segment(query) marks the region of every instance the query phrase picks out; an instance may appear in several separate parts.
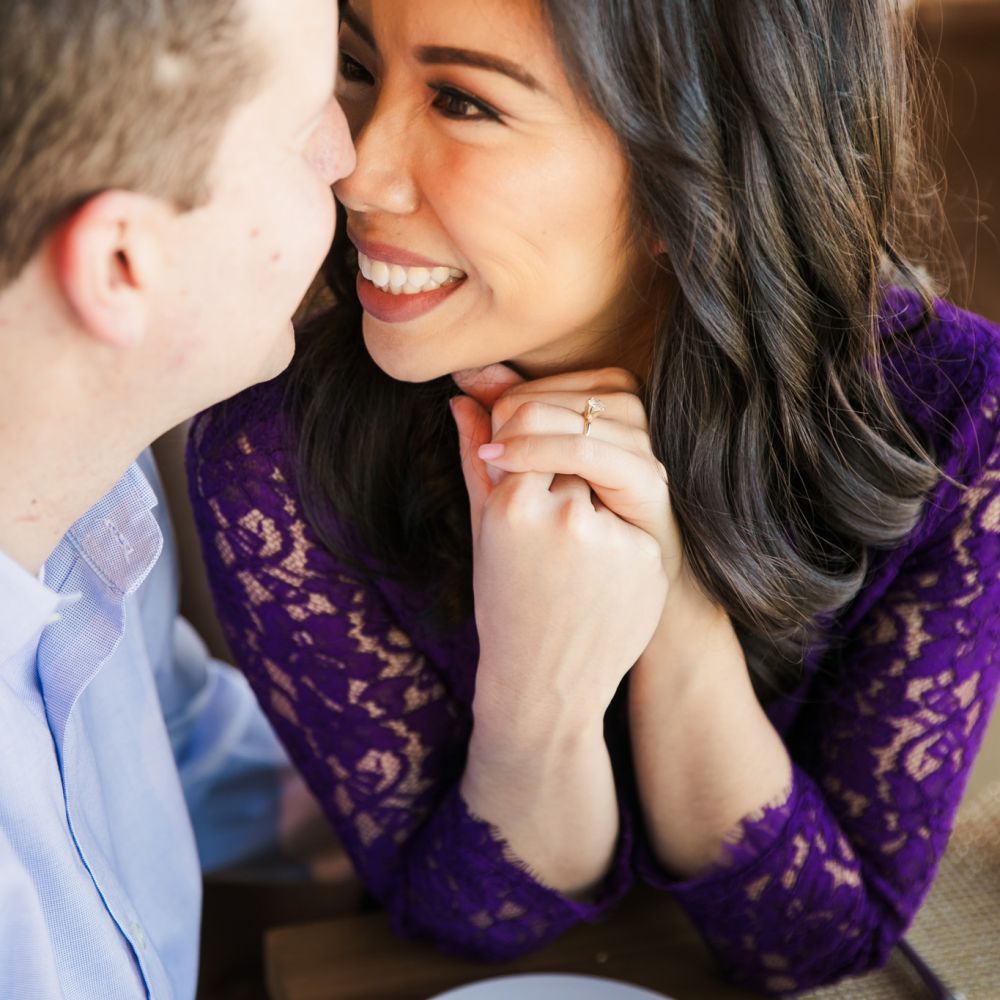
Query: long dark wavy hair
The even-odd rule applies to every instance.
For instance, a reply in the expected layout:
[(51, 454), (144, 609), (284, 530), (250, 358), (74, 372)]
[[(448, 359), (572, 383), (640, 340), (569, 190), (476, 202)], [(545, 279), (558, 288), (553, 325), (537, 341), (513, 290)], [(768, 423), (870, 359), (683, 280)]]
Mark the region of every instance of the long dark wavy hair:
[[(670, 473), (671, 495), (688, 559), (704, 589), (732, 616), (761, 698), (790, 688), (821, 620), (848, 604), (862, 586), (872, 550), (895, 546), (917, 524), (923, 500), (940, 476), (926, 447), (901, 414), (884, 381), (885, 360), (895, 346), (878, 324), (888, 279), (918, 289), (930, 315), (931, 292), (913, 263), (913, 221), (935, 216), (914, 140), (923, 131), (913, 86), (911, 25), (890, 0), (541, 0), (570, 76), (617, 135), (630, 168), (634, 234), (662, 248), (663, 285), (672, 289), (657, 317), (651, 370), (642, 374), (655, 451)], [(421, 385), (397, 383), (378, 369), (364, 349), (349, 248), (340, 236), (324, 270), (338, 307), (302, 331), (287, 398), (300, 456), (300, 477), (308, 514), (326, 544), (356, 565), (408, 582), (426, 596), (432, 624), (442, 628), (472, 612), (471, 551), (466, 497), (447, 400), (457, 390), (448, 378)]]

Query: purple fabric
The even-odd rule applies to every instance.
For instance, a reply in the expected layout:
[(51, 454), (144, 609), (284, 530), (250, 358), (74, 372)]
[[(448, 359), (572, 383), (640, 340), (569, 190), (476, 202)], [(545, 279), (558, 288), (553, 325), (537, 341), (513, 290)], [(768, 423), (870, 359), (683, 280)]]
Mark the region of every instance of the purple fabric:
[[(458, 792), (468, 737), (478, 646), (472, 622), (447, 635), (428, 636), (416, 596), (388, 583), (365, 585), (321, 547), (303, 517), (280, 413), (281, 381), (255, 388), (228, 404), (225, 420), (210, 412), (197, 422), (189, 456), (192, 495), (218, 608), (237, 660), (373, 893), (386, 905), (397, 928), (455, 952), (490, 959), (511, 958), (543, 943), (581, 919), (598, 918), (626, 892), (637, 873), (679, 900), (731, 976), (756, 988), (779, 993), (797, 991), (881, 964), (908, 925), (932, 881), (998, 689), (1000, 620), (1000, 454), (997, 443), (1000, 330), (943, 302), (937, 316), (898, 357), (889, 381), (907, 416), (927, 432), (945, 473), (913, 535), (893, 551), (876, 554), (863, 592), (829, 624), (829, 651), (809, 658), (807, 677), (799, 691), (768, 709), (795, 762), (790, 798), (743, 822), (719, 865), (695, 880), (680, 883), (658, 866), (641, 835), (632, 838), (639, 811), (623, 792), (618, 855), (594, 904), (571, 902), (537, 881), (490, 827), (469, 813)], [(886, 325), (911, 321), (918, 306), (912, 295), (890, 292)]]

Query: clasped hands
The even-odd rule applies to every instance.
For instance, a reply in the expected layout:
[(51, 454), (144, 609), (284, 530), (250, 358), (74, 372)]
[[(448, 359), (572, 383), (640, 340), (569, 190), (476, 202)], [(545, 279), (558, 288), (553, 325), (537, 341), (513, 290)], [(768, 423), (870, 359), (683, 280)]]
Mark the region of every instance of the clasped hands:
[[(454, 375), (464, 394), (452, 400), (472, 518), (476, 617), (482, 646), (475, 709), (518, 719), (526, 728), (597, 725), (624, 675), (642, 655), (662, 622), (668, 591), (687, 586), (678, 527), (671, 511), (666, 472), (652, 451), (647, 418), (635, 377), (621, 369), (573, 372), (526, 382), (504, 365)], [(584, 412), (589, 398), (597, 397), (607, 406), (585, 437)]]

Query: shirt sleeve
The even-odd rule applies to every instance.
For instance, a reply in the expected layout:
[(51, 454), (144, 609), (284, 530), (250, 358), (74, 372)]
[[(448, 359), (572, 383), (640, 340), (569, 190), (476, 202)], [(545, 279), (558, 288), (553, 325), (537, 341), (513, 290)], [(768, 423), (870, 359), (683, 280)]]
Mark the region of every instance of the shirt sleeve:
[(206, 873), (237, 867), (265, 871), (272, 876), (305, 877), (305, 869), (285, 856), (282, 835), (285, 804), (295, 779), (293, 768), (244, 677), (231, 666), (212, 659), (191, 626), (180, 617), (175, 624), (175, 652), (173, 685), (189, 685), (191, 694), (179, 709), (167, 715), (167, 724), (196, 837), (202, 868)]
[(164, 538), (163, 554), (137, 595), (130, 611), (139, 615), (166, 725), (196, 837), (202, 868), (206, 872), (246, 865), (265, 866), (270, 873), (304, 874), (283, 858), (280, 848), (281, 815), (284, 793), (294, 779), (292, 767), (243, 676), (231, 666), (212, 659), (197, 633), (177, 612), (179, 581), (176, 553), (162, 488), (150, 453), (140, 457), (140, 466), (160, 500), (155, 512)]
[(620, 835), (615, 867), (596, 902), (576, 903), (542, 884), (509, 850), (496, 830), (470, 813), (458, 791), (471, 725), (469, 707), (452, 692), (446, 673), (417, 647), (378, 588), (343, 566), (319, 543), (302, 514), (285, 455), (270, 423), (250, 431), (223, 432), (209, 414), (196, 423), (189, 454), (192, 497), (217, 608), (231, 648), (290, 754), (320, 802), (366, 885), (385, 906), (398, 932), (428, 939), (444, 950), (485, 959), (507, 959), (539, 945), (581, 919), (593, 919), (629, 887), (631, 843), (627, 824)]
[(648, 880), (672, 893), (683, 905), (729, 972), (740, 981), (773, 993), (796, 991), (883, 965), (930, 888), (996, 697), (1000, 670), (1000, 453), (993, 438), (995, 401), (989, 401), (979, 422), (981, 439), (971, 450), (985, 457), (961, 490), (946, 483), (928, 515), (935, 523), (850, 628), (844, 645), (826, 657), (787, 742), (794, 762), (793, 785), (788, 799), (746, 819), (735, 835), (725, 862), (697, 880), (677, 884), (643, 850), (643, 867)]

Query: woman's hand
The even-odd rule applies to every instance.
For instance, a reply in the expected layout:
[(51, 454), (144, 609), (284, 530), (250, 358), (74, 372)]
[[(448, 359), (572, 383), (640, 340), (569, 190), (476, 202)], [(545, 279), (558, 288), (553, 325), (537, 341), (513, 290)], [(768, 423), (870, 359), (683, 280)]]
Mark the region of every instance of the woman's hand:
[[(512, 386), (494, 402), (491, 412), (492, 441), (479, 452), (491, 467), (508, 472), (546, 471), (563, 475), (575, 475), (587, 481), (601, 503), (621, 519), (641, 529), (658, 542), (665, 571), (671, 583), (677, 578), (683, 563), (679, 534), (671, 511), (666, 469), (653, 453), (647, 417), (635, 377), (621, 368), (562, 374)], [(597, 398), (607, 409), (590, 423), (590, 432), (587, 436), (584, 413), (590, 399)]]
[[(598, 727), (620, 681), (643, 652), (660, 620), (667, 587), (662, 550), (671, 545), (672, 524), (662, 468), (649, 451), (642, 408), (626, 373), (611, 372), (595, 391), (593, 372), (523, 383), (507, 368), (492, 366), (479, 372), (459, 374), (455, 379), (468, 394), (453, 401), (461, 438), (463, 466), (472, 510), (476, 617), (480, 635), (481, 658), (475, 705), (476, 717), (516, 719), (532, 733)], [(599, 392), (609, 409), (584, 439), (582, 411), (588, 396)], [(482, 457), (502, 444), (505, 454), (489, 461), (508, 474), (491, 478)]]
[(491, 411), (503, 393), (521, 380), (507, 368), (492, 366), (455, 379), (468, 394), (453, 401), (472, 516), (476, 621), (481, 645), (473, 709), (474, 725), (460, 791), (472, 812), (498, 827), (511, 850), (550, 886), (568, 895), (590, 896), (611, 864), (618, 833), (618, 810), (613, 772), (603, 734), (603, 716), (621, 680), (645, 648), (661, 616), (667, 585), (658, 543), (649, 533), (611, 513), (582, 478), (540, 470), (491, 477), (478, 451), (492, 439)]
[[(568, 374), (494, 389), (484, 401), (492, 414), (487, 429), (485, 410), (478, 414), (478, 436), (493, 434), (490, 444), (478, 446), (478, 454), (508, 476), (552, 475), (584, 478), (609, 512), (655, 539), (670, 590), (658, 625), (632, 671), (629, 698), (633, 753), (640, 796), (654, 849), (665, 867), (681, 876), (697, 875), (720, 856), (725, 839), (743, 818), (788, 792), (791, 768), (786, 751), (755, 698), (743, 654), (727, 613), (707, 597), (686, 570), (663, 468), (652, 453), (646, 418), (634, 379), (626, 371), (606, 370)], [(589, 398), (598, 397), (607, 407), (584, 438), (584, 409)]]
[[(542, 472), (577, 476), (587, 481), (601, 503), (625, 521), (643, 530), (659, 543), (664, 569), (672, 587), (683, 569), (683, 554), (678, 529), (671, 509), (666, 470), (653, 453), (647, 417), (635, 377), (621, 368), (570, 373), (509, 385), (489, 403), (492, 437), (478, 452), (491, 468), (511, 473)], [(586, 425), (583, 414), (590, 398), (599, 398), (607, 410), (592, 421), (589, 435), (584, 436)], [(475, 396), (478, 387), (474, 382), (469, 391)], [(483, 371), (493, 372), (497, 365)]]

